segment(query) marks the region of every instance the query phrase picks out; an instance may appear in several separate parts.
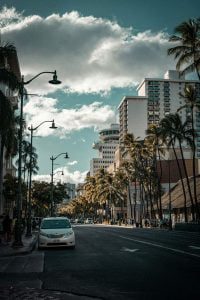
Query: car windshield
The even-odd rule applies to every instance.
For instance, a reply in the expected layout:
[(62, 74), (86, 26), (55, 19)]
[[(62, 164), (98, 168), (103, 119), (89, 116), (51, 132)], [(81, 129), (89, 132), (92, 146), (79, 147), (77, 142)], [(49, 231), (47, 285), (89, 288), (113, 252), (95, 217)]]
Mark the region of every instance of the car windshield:
[(41, 229), (58, 229), (67, 228), (71, 228), (71, 225), (69, 221), (64, 219), (60, 220), (52, 220), (48, 219), (50, 220), (43, 220), (42, 224), (41, 225)]

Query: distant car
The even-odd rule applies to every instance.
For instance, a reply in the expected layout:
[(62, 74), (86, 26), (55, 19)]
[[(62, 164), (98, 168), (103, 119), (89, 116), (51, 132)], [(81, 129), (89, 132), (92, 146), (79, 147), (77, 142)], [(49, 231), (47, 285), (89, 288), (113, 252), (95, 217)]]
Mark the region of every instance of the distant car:
[(169, 228), (169, 220), (167, 219), (162, 219), (164, 220), (160, 220), (159, 225), (160, 228), (165, 228), (165, 229)]
[(75, 222), (73, 223), (78, 224), (83, 224), (84, 222), (85, 221), (81, 218), (79, 218), (75, 219)]
[(85, 224), (93, 224), (94, 223), (92, 218), (88, 218), (85, 220)]
[(69, 219), (65, 217), (51, 217), (47, 218), (44, 218), (41, 223), (39, 231), (38, 240), (38, 249), (44, 248), (47, 247), (68, 247), (75, 248), (75, 235), (70, 223)]

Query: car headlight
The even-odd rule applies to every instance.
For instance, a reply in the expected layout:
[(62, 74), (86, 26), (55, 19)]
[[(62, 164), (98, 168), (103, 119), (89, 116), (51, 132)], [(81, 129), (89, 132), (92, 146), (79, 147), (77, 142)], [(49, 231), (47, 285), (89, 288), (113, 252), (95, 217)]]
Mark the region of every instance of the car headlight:
[(69, 232), (65, 234), (64, 237), (68, 237), (73, 234), (73, 232)]

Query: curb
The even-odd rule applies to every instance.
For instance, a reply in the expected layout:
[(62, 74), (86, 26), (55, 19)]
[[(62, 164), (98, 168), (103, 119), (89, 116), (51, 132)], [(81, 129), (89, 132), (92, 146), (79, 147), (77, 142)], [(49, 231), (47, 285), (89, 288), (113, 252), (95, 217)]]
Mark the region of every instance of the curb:
[[(21, 248), (12, 248), (12, 252), (8, 254), (3, 254), (2, 256), (0, 252), (0, 258), (5, 257), (16, 256), (23, 255), (31, 253), (34, 249), (36, 245), (37, 241), (37, 237), (35, 236), (29, 245)], [(27, 248), (25, 249), (22, 248)]]

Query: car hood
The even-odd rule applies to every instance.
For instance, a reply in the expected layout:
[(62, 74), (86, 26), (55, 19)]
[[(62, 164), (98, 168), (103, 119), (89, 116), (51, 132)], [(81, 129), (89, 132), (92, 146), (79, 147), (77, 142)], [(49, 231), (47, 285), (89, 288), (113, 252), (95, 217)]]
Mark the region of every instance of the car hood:
[(59, 234), (57, 235), (61, 234), (64, 234), (73, 232), (72, 228), (62, 228), (60, 229), (40, 229), (40, 232), (42, 232), (46, 234), (56, 234), (54, 235)]

